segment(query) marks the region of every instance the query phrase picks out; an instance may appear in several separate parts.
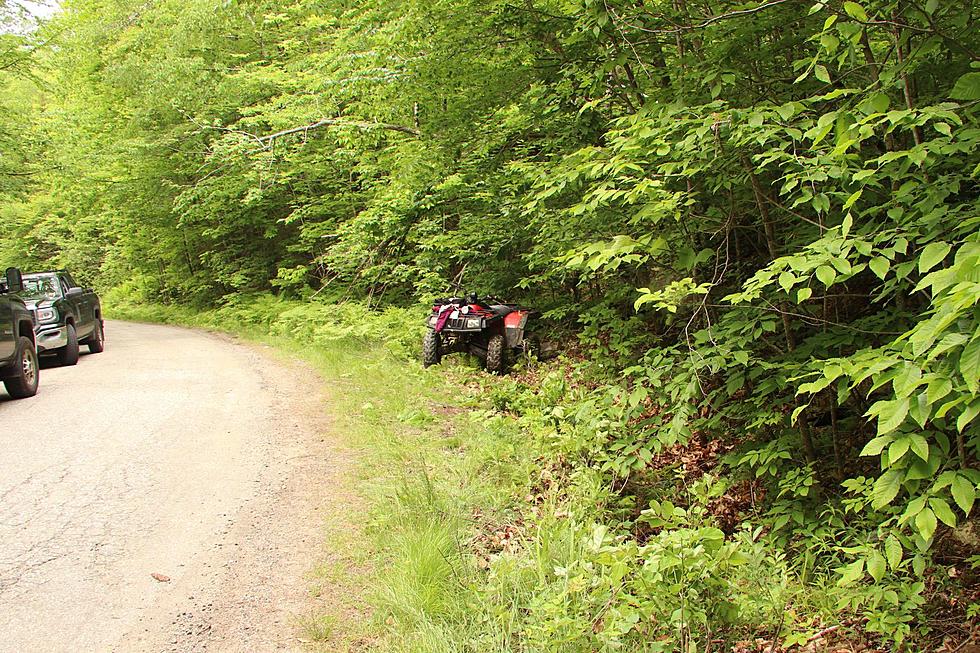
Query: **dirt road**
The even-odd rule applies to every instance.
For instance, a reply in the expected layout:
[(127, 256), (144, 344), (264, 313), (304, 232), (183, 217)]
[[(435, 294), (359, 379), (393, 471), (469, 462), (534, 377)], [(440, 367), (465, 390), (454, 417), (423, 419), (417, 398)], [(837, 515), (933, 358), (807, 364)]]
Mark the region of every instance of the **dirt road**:
[(302, 620), (316, 609), (308, 572), (323, 553), (324, 521), (320, 513), (344, 501), (338, 477), (349, 465), (330, 443), (318, 378), (300, 366), (276, 361), (255, 348), (196, 331), (142, 324), (108, 323), (106, 352), (83, 356), (76, 367), (42, 369), (40, 392), (36, 398), (13, 401), (0, 389), (0, 652), (114, 651), (304, 651)]

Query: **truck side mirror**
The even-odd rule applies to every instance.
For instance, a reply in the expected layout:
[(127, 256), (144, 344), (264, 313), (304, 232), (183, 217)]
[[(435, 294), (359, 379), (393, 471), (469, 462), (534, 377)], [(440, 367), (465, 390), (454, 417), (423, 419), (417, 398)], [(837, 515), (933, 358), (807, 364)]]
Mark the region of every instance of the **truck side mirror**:
[(6, 283), (8, 292), (15, 293), (20, 293), (23, 289), (23, 280), (21, 271), (17, 268), (11, 267), (6, 269)]
[(80, 287), (72, 287), (68, 289), (66, 295), (69, 297), (75, 297), (84, 294), (84, 290)]

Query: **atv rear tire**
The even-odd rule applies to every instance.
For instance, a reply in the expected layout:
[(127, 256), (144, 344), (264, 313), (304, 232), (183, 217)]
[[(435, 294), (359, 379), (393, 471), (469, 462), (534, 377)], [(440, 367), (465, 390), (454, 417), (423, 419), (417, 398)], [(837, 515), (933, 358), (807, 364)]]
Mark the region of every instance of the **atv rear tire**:
[(487, 346), (486, 367), (487, 371), (496, 374), (504, 374), (506, 370), (507, 359), (507, 351), (504, 336), (500, 335), (495, 335), (490, 338)]
[(523, 345), (523, 350), (526, 358), (529, 359), (540, 360), (541, 354), (541, 345), (540, 340), (535, 334), (525, 334)]
[(424, 337), (422, 347), (422, 355), (424, 367), (429, 367), (440, 363), (441, 359), (441, 339), (440, 334), (429, 328)]

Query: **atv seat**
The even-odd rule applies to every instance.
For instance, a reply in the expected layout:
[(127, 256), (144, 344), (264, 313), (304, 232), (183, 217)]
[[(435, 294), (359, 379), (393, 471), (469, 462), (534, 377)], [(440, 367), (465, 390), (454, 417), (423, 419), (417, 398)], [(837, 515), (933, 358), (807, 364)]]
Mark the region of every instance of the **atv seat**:
[(495, 315), (505, 315), (511, 313), (517, 306), (511, 305), (496, 304), (498, 305), (490, 305), (489, 308)]

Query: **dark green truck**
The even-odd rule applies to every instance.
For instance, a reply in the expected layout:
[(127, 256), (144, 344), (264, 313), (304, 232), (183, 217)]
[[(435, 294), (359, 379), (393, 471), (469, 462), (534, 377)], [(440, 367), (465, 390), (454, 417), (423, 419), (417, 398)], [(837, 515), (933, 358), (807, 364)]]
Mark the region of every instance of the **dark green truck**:
[(104, 325), (99, 297), (91, 288), (83, 288), (75, 280), (70, 273), (64, 270), (54, 270), (23, 275), (23, 289), (20, 295), (25, 301), (28, 309), (33, 312), (35, 324), (35, 340), (38, 353), (42, 355), (53, 355), (61, 365), (74, 365), (79, 361), (79, 345), (86, 345), (91, 353), (103, 352), (104, 346)]
[(16, 399), (29, 397), (36, 394), (39, 381), (39, 370), (32, 312), (18, 295), (23, 289), (23, 280), (20, 271), (15, 268), (9, 268), (0, 284), (0, 375), (9, 397)]

